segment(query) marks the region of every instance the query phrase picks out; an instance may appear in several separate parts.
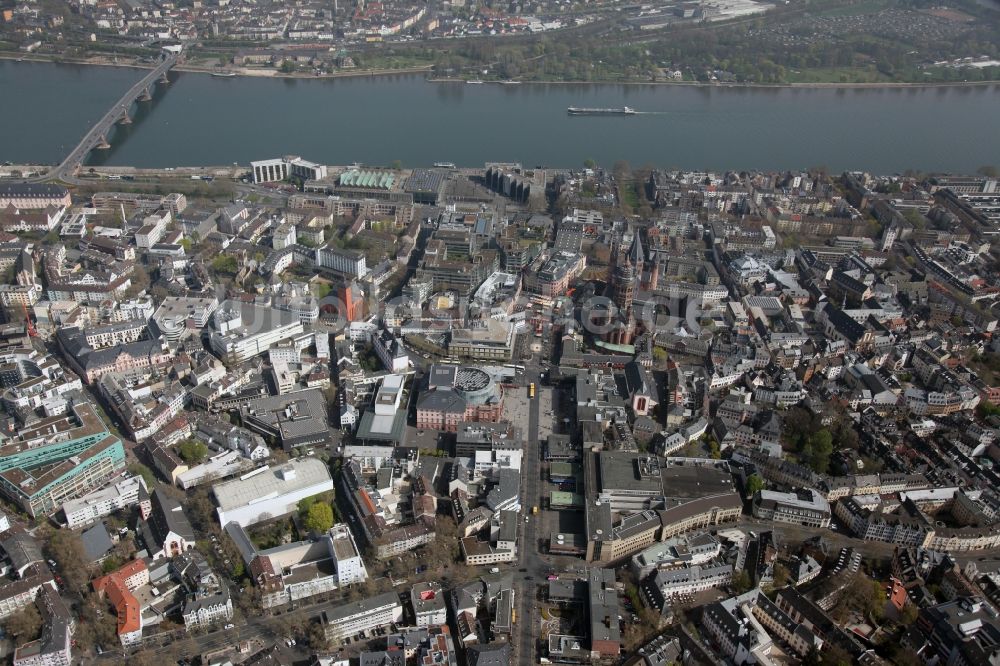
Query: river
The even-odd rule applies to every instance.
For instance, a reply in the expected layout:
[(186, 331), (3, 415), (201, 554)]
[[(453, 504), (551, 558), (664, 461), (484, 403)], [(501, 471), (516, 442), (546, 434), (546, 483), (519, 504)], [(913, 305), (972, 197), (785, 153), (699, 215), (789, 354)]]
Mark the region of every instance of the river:
[[(417, 75), (306, 80), (220, 77), (173, 72), (169, 89), (158, 86), (153, 102), (140, 105), (132, 125), (115, 129), (110, 150), (92, 155), (89, 163), (145, 167), (219, 165), (294, 154), (322, 163), (387, 165), (396, 160), (409, 167), (444, 161), (472, 167), (491, 161), (520, 162), (526, 165), (578, 166), (589, 157), (609, 167), (616, 161), (691, 169), (794, 169), (823, 165), (832, 170), (856, 169), (888, 174), (908, 169), (965, 172), (1000, 161), (1000, 133), (997, 129), (1000, 86), (875, 88), (766, 88), (588, 84), (494, 84), (432, 83)], [(59, 161), (115, 99), (143, 74), (135, 69), (0, 61), (0, 86), (6, 102), (0, 106), (0, 161), (53, 163)], [(620, 107), (627, 105), (643, 113), (632, 116), (567, 116), (567, 106)]]

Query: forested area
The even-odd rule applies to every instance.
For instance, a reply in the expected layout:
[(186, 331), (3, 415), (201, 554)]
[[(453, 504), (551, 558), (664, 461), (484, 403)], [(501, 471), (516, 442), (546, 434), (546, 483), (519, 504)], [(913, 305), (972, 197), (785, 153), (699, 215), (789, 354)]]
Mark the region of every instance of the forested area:
[(433, 50), (423, 47), (394, 50), (433, 64), (436, 77), (472, 75), (476, 78), (551, 81), (663, 81), (676, 71), (687, 81), (774, 84), (803, 82), (857, 83), (997, 80), (1000, 76), (1000, 66), (956, 66), (937, 64), (964, 58), (1000, 60), (1000, 11), (963, 0), (945, 11), (927, 0), (870, 0), (850, 3), (805, 4), (803, 10), (781, 12), (730, 24), (701, 24), (680, 26), (650, 35), (633, 31), (617, 30), (599, 34), (547, 34), (510, 44), (501, 39), (470, 40), (448, 49)]

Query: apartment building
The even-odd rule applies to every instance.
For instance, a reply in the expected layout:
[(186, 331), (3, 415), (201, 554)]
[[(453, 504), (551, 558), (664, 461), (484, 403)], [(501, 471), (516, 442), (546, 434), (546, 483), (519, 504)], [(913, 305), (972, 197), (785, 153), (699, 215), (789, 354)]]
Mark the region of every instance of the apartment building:
[(222, 585), (216, 593), (198, 596), (185, 602), (182, 614), (186, 630), (207, 627), (227, 622), (233, 618), (233, 608), (228, 586)]
[(125, 454), (122, 442), (108, 431), (92, 406), (88, 404), (76, 404), (70, 414), (44, 419), (17, 433), (12, 442), (0, 448), (0, 492), (33, 516), (48, 515), (57, 510), (65, 503), (101, 487), (125, 469)]
[(586, 257), (578, 252), (556, 251), (548, 259), (538, 270), (536, 274), (527, 283), (527, 290), (548, 297), (553, 297), (564, 295), (572, 281), (576, 279), (586, 268)]
[(443, 589), (438, 583), (433, 582), (421, 583), (413, 584), (410, 594), (411, 604), (413, 608), (417, 627), (424, 627), (435, 626), (445, 624), (447, 620), (447, 611)]
[(117, 616), (117, 634), (124, 648), (139, 644), (142, 639), (143, 621), (140, 604), (133, 592), (150, 581), (149, 572), (144, 560), (133, 560), (116, 571), (92, 581), (92, 586), (97, 593), (104, 594), (115, 608)]
[(62, 508), (68, 527), (75, 529), (89, 525), (108, 515), (126, 507), (138, 506), (141, 514), (148, 515), (150, 508), (150, 499), (145, 482), (141, 476), (126, 476), (113, 484), (65, 503)]
[(813, 489), (801, 489), (796, 491), (787, 493), (767, 490), (758, 491), (753, 498), (753, 516), (762, 519), (811, 527), (824, 528), (829, 526), (831, 518), (831, 511), (829, 503), (819, 492)]
[(393, 591), (355, 602), (346, 603), (323, 611), (321, 620), (325, 635), (327, 640), (336, 644), (348, 637), (400, 623), (403, 617), (403, 609), (397, 593)]
[(336, 569), (337, 583), (340, 587), (366, 581), (368, 577), (368, 573), (351, 531), (346, 524), (340, 523), (333, 526), (328, 533), (330, 554)]
[(36, 600), (43, 587), (48, 587), (54, 590), (57, 586), (50, 571), (41, 564), (33, 564), (19, 579), (12, 581), (4, 579), (0, 587), (0, 621), (18, 612)]
[(588, 587), (587, 606), (591, 651), (603, 658), (615, 657), (621, 653), (621, 633), (618, 618), (620, 611), (614, 569), (591, 568), (588, 573)]
[(73, 619), (68, 608), (57, 592), (44, 585), (35, 601), (42, 619), (42, 633), (38, 639), (19, 645), (13, 654), (13, 666), (72, 666), (72, 639)]
[(407, 352), (400, 340), (384, 327), (377, 330), (372, 336), (372, 347), (386, 371), (394, 373), (404, 372), (409, 368), (410, 360)]
[(359, 251), (338, 248), (330, 246), (325, 246), (318, 249), (316, 255), (316, 262), (320, 267), (329, 269), (347, 276), (357, 278), (362, 277), (368, 273), (365, 255)]

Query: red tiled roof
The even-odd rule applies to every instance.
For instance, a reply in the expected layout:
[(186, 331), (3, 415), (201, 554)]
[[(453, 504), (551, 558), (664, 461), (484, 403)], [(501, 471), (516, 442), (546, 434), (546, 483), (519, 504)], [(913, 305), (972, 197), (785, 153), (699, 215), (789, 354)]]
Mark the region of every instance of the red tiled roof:
[(133, 560), (114, 572), (94, 580), (92, 584), (96, 591), (106, 593), (107, 597), (115, 607), (117, 615), (117, 631), (119, 635), (141, 630), (142, 626), (139, 602), (129, 589), (125, 579), (147, 568), (144, 560)]
[(106, 588), (108, 597), (117, 610), (117, 631), (119, 635), (141, 630), (141, 620), (139, 602), (125, 585), (123, 579), (117, 578)]

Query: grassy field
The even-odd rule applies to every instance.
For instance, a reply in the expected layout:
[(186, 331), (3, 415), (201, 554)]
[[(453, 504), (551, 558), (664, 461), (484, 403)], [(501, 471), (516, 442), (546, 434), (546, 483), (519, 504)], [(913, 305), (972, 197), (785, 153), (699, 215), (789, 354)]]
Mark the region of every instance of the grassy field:
[(633, 211), (639, 207), (640, 201), (637, 189), (637, 185), (635, 182), (631, 182), (626, 186), (621, 189), (621, 196), (624, 204)]
[(425, 57), (417, 53), (394, 54), (371, 53), (363, 55), (361, 65), (365, 69), (404, 69), (422, 67), (426, 67), (434, 64), (434, 55), (431, 54)]

